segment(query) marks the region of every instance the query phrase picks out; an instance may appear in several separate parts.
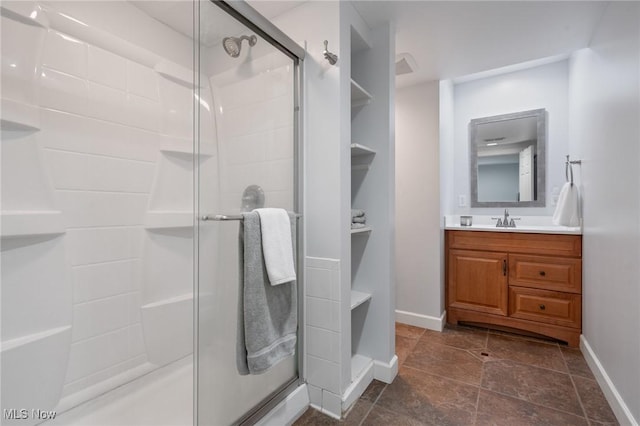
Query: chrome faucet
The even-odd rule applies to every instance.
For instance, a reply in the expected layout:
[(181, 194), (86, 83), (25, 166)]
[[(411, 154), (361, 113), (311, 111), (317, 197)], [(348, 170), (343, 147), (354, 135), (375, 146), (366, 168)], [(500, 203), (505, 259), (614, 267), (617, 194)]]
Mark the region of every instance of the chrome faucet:
[(504, 218), (497, 218), (496, 228), (497, 227), (509, 227), (514, 228), (516, 227), (515, 222), (513, 218), (509, 219), (509, 214), (508, 209), (505, 209), (504, 214)]

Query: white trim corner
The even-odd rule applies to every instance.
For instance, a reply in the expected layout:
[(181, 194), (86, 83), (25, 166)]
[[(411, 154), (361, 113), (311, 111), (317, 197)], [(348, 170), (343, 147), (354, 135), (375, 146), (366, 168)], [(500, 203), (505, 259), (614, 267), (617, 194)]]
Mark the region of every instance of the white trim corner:
[(374, 379), (381, 381), (388, 384), (392, 383), (397, 375), (398, 371), (398, 357), (394, 354), (390, 362), (389, 363), (385, 363), (375, 360), (373, 362), (374, 366), (373, 373)]
[(410, 312), (399, 310), (395, 310), (396, 317), (396, 321), (401, 323), (432, 330), (440, 332), (443, 331), (446, 320), (446, 311), (443, 311), (440, 317), (431, 316)]

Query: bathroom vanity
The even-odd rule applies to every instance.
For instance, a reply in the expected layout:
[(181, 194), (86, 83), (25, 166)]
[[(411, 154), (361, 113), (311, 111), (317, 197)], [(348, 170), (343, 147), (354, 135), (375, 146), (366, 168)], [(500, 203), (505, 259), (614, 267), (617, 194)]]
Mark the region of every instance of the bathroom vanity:
[(569, 346), (578, 346), (581, 333), (582, 251), (582, 236), (574, 229), (567, 232), (541, 227), (535, 232), (525, 229), (492, 229), (488, 227), (480, 227), (462, 230), (460, 226), (447, 226), (445, 234), (446, 266), (446, 297), (447, 323), (454, 324), (461, 322), (482, 324), (499, 328), (509, 328), (551, 337), (567, 342)]

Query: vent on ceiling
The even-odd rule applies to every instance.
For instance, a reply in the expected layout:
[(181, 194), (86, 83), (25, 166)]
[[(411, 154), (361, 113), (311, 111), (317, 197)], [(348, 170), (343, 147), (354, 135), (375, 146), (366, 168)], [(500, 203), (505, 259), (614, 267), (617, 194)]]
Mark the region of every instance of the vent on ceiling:
[(407, 53), (401, 53), (396, 56), (395, 71), (395, 75), (400, 75), (412, 73), (418, 68), (415, 60), (411, 54)]

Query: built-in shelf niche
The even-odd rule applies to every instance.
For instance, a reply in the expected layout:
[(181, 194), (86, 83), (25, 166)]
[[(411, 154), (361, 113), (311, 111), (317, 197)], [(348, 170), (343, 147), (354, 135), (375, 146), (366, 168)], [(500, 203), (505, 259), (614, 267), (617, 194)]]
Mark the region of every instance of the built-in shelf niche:
[(368, 233), (372, 231), (372, 228), (367, 226), (368, 227), (358, 228), (352, 228), (351, 230), (351, 234), (361, 234)]
[(40, 111), (38, 107), (17, 102), (7, 99), (1, 99), (2, 114), (0, 120), (0, 128), (4, 131), (13, 131), (34, 132), (40, 130)]
[(50, 210), (42, 211), (4, 211), (1, 213), (2, 227), (2, 237), (14, 237), (38, 235), (63, 234), (66, 231), (61, 211)]
[(376, 151), (364, 145), (356, 143), (353, 143), (350, 145), (351, 149), (351, 157), (353, 157), (372, 156), (376, 154)]
[(354, 381), (364, 374), (368, 369), (373, 367), (373, 363), (372, 359), (366, 356), (358, 354), (353, 354), (351, 360), (351, 376), (352, 382)]
[(350, 304), (351, 310), (352, 310), (356, 308), (371, 299), (371, 294), (358, 291), (354, 290), (351, 290), (351, 306)]
[(367, 171), (370, 169), (371, 165), (369, 164), (353, 164), (351, 168), (352, 171)]
[(371, 94), (355, 81), (352, 78), (351, 83), (351, 104), (352, 108), (358, 108), (364, 106), (368, 104), (372, 101), (373, 97)]
[[(350, 355), (349, 375), (343, 378), (342, 411), (348, 410), (375, 377), (386, 382), (392, 374), (393, 357), (389, 358), (392, 330), (386, 326), (392, 322), (392, 311), (389, 280), (385, 279), (391, 262), (384, 248), (389, 243), (383, 236), (391, 225), (390, 210), (386, 208), (392, 200), (386, 183), (393, 169), (390, 163), (392, 150), (391, 129), (389, 109), (393, 104), (389, 102), (393, 81), (390, 73), (392, 62), (391, 49), (391, 28), (384, 25), (372, 31), (363, 25), (351, 24), (351, 32), (350, 69), (346, 76), (350, 81), (350, 111), (351, 115), (349, 147), (350, 164), (348, 169), (350, 183), (343, 182), (344, 186), (350, 188), (349, 195), (352, 209), (363, 209), (367, 215), (367, 224), (360, 228), (351, 229), (349, 257), (350, 281), (348, 290), (351, 316), (345, 322), (349, 326), (350, 343), (344, 346), (341, 361), (348, 362)], [(343, 308), (347, 308), (347, 300), (343, 300)]]
[[(169, 136), (165, 136), (160, 145), (160, 151), (166, 155), (183, 155), (191, 157), (194, 155), (194, 147), (192, 139), (183, 139)], [(199, 155), (200, 159), (202, 160), (215, 155), (215, 144), (201, 144)]]

